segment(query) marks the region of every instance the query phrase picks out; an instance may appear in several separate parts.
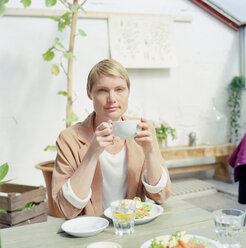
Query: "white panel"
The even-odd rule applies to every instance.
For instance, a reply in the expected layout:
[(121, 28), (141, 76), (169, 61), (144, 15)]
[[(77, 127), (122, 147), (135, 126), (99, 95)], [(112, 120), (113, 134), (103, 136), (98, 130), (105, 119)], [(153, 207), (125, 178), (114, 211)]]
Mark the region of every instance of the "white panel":
[(176, 64), (174, 52), (173, 39), (173, 21), (170, 17), (140, 16), (129, 16), (111, 15), (108, 20), (109, 24), (110, 50), (112, 58), (122, 63), (127, 68), (168, 68), (172, 67)]

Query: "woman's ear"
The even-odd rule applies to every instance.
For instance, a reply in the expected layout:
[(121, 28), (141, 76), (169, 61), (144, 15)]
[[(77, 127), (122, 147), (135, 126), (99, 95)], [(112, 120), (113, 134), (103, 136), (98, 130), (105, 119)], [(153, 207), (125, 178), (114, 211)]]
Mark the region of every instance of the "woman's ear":
[(87, 95), (90, 100), (92, 100), (92, 98), (90, 93), (87, 88)]

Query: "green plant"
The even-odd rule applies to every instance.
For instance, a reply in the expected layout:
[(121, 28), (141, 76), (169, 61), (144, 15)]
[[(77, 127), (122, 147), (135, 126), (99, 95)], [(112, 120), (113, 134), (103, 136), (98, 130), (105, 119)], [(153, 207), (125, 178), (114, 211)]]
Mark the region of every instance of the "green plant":
[[(8, 171), (9, 168), (8, 163), (5, 163), (1, 165), (0, 168), (0, 185), (2, 185), (8, 182), (9, 181), (11, 180), (3, 181), (2, 181), (5, 177), (7, 175)], [(6, 213), (8, 212), (4, 209), (0, 209), (0, 213)]]
[(239, 140), (239, 132), (240, 126), (239, 122), (241, 115), (241, 100), (242, 92), (245, 87), (245, 77), (241, 76), (237, 76), (235, 77), (234, 77), (229, 85), (229, 94), (228, 105), (230, 109), (230, 133), (229, 142), (237, 143)]
[(174, 139), (176, 138), (176, 129), (173, 128), (169, 126), (170, 125), (166, 122), (164, 121), (159, 124), (159, 125), (155, 127), (156, 135), (158, 139), (165, 140), (166, 143), (167, 141), (167, 139), (169, 135)]
[[(10, 181), (12, 180), (2, 181), (4, 179), (8, 172), (9, 168), (8, 163), (5, 163), (1, 165), (0, 168), (0, 185), (2, 185)], [(6, 213), (8, 212), (4, 209), (0, 209), (0, 213)]]
[(16, 210), (16, 212), (21, 212), (25, 210), (29, 210), (35, 206), (37, 205), (37, 204), (33, 202), (30, 202), (28, 203), (22, 208)]
[(0, 168), (0, 185), (2, 185), (10, 181), (12, 180), (2, 181), (4, 179), (8, 172), (9, 168), (8, 163), (5, 163), (1, 165)]
[[(66, 127), (71, 126), (72, 122), (78, 121), (78, 117), (73, 111), (73, 95), (72, 86), (73, 78), (72, 74), (73, 62), (76, 57), (73, 53), (74, 49), (75, 39), (78, 34), (83, 37), (87, 34), (81, 29), (77, 29), (77, 25), (78, 15), (81, 11), (85, 12), (83, 6), (87, 0), (79, 1), (81, 0), (75, 0), (71, 1), (65, 0), (58, 0), (66, 7), (66, 12), (61, 16), (51, 16), (50, 18), (56, 22), (57, 22), (57, 27), (59, 32), (61, 32), (66, 28), (70, 28), (70, 35), (69, 44), (66, 46), (61, 42), (59, 37), (56, 37), (54, 43), (42, 56), (45, 61), (53, 61), (56, 53), (60, 53), (59, 63), (53, 63), (51, 67), (51, 72), (54, 76), (59, 75), (61, 68), (66, 75), (67, 79), (67, 87), (66, 91), (59, 91), (58, 94), (67, 97), (66, 116)], [(6, 8), (5, 4), (9, 2), (9, 0), (0, 0), (0, 16), (4, 15)], [(45, 0), (46, 7), (51, 7), (56, 5), (57, 0)], [(20, 0), (24, 7), (29, 7), (32, 1), (30, 0)], [(44, 150), (56, 151), (55, 146), (49, 144)], [(65, 69), (64, 64), (64, 58), (67, 62), (67, 69)]]

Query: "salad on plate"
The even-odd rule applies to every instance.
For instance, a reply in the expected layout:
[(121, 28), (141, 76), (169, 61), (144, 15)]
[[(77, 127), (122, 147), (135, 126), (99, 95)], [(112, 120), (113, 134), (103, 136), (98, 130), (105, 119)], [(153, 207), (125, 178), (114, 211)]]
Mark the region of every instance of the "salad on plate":
[(202, 239), (197, 236), (188, 235), (185, 231), (178, 231), (170, 235), (167, 235), (154, 238), (146, 248), (196, 248), (214, 248), (218, 247), (218, 246), (214, 244), (215, 242), (211, 240), (213, 243), (211, 243), (209, 239), (207, 240)]
[(134, 199), (136, 203), (136, 214), (135, 219), (139, 219), (143, 218), (147, 216), (149, 217), (150, 216), (150, 212), (152, 208), (152, 205), (148, 204), (145, 203), (141, 201), (140, 197), (135, 197)]

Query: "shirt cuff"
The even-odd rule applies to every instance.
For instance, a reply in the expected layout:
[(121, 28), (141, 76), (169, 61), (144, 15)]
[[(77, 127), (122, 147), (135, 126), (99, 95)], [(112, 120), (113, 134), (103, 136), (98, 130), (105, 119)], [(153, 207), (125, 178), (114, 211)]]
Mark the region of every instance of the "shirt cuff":
[(158, 193), (163, 190), (166, 186), (167, 182), (167, 174), (163, 167), (162, 170), (162, 175), (158, 183), (154, 186), (147, 183), (147, 171), (144, 171), (142, 177), (142, 183), (144, 184), (145, 188), (149, 193), (153, 194)]
[(62, 189), (63, 195), (66, 200), (75, 207), (79, 209), (83, 209), (87, 204), (89, 201), (91, 197), (92, 192), (90, 188), (90, 190), (88, 195), (87, 198), (83, 199), (83, 200), (76, 196), (71, 187), (70, 183), (70, 179), (63, 185)]

